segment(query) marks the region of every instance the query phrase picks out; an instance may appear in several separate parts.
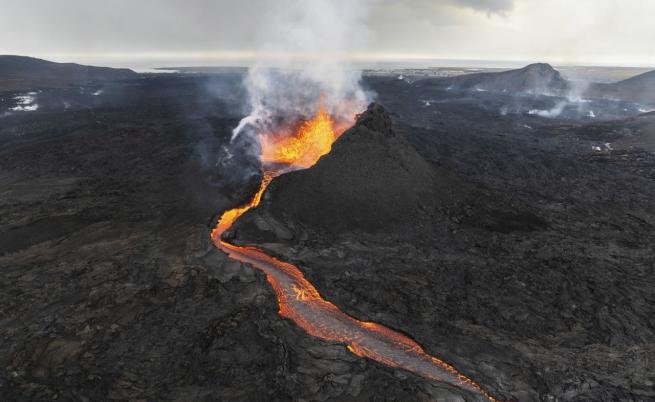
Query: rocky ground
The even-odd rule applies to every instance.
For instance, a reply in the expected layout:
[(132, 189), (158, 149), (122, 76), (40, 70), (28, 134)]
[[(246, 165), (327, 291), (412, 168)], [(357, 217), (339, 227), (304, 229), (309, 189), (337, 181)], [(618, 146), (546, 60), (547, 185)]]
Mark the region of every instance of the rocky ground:
[[(436, 106), (417, 128), (407, 99), (387, 100), (389, 110), (400, 110), (393, 128), (382, 116), (377, 118), (379, 133), (394, 130), (405, 133), (425, 159), (432, 162), (440, 196), (456, 190), (460, 195), (455, 201), (435, 197), (417, 203), (412, 191), (386, 191), (406, 182), (401, 148), (385, 134), (370, 139), (365, 121), (338, 140), (331, 153), (309, 170), (284, 176), (271, 184), (260, 207), (246, 214), (230, 234), (239, 242), (260, 245), (283, 258), (297, 263), (324, 295), (354, 317), (375, 321), (409, 333), (432, 353), (443, 357), (501, 395), (520, 400), (654, 400), (655, 339), (650, 318), (655, 313), (653, 273), (653, 158), (648, 151), (654, 134), (650, 115), (624, 121), (585, 125), (566, 124), (519, 131), (515, 119), (479, 118), (480, 110), (470, 113)], [(407, 220), (407, 206), (413, 202), (414, 210), (427, 210), (420, 222)], [(377, 217), (379, 210), (389, 218), (367, 226), (358, 221)], [(382, 158), (376, 147), (393, 149)], [(595, 143), (612, 140), (613, 144), (599, 148)], [(396, 219), (413, 224), (409, 232)], [(357, 207), (370, 204), (370, 212)], [(294, 200), (288, 193), (303, 194)], [(339, 224), (337, 234), (330, 227)]]
[[(57, 101), (42, 111), (11, 115), (0, 121), (1, 158), (0, 233), (0, 400), (248, 400), (433, 400), (440, 395), (452, 395), (448, 388), (357, 358), (340, 346), (317, 341), (278, 316), (274, 295), (261, 273), (230, 261), (211, 244), (208, 234), (217, 213), (247, 197), (253, 185), (228, 163), (216, 167), (215, 159), (241, 112), (231, 107), (224, 91), (218, 99), (215, 89), (232, 90), (234, 79), (176, 78), (149, 78), (142, 82), (105, 86), (107, 98), (88, 109), (56, 110)], [(73, 103), (82, 95), (65, 93)]]
[[(57, 92), (45, 92), (39, 111), (13, 114), (0, 119), (0, 400), (359, 400), (363, 401), (472, 400), (472, 395), (353, 356), (341, 345), (319, 342), (278, 316), (273, 294), (261, 273), (227, 259), (211, 245), (208, 235), (218, 212), (247, 198), (255, 185), (256, 162), (224, 146), (237, 119), (243, 114), (238, 76), (176, 75), (103, 85), (104, 95), (89, 98), (89, 91), (65, 90), (62, 94), (71, 108), (61, 110)], [(395, 210), (374, 206), (364, 230), (352, 230), (353, 221), (342, 219), (340, 231), (324, 231), (326, 221), (313, 221), (287, 236), (266, 235), (264, 247), (298, 264), (326, 298), (357, 318), (376, 321), (412, 336), (430, 352), (452, 363), (500, 397), (518, 400), (655, 400), (655, 371), (653, 254), (653, 159), (649, 150), (638, 146), (651, 134), (643, 120), (590, 126), (520, 114), (500, 116), (496, 103), (446, 102), (423, 105), (428, 89), (384, 77), (368, 82), (391, 116), (392, 126), (374, 127), (374, 132), (393, 130), (396, 143), (389, 149), (399, 166), (412, 166), (409, 172), (385, 171), (401, 180), (418, 168), (436, 181), (420, 215), (411, 214), (401, 232), (377, 214)], [(621, 133), (622, 126), (632, 129), (629, 144), (594, 150)], [(389, 196), (384, 190), (376, 198), (382, 207)], [(344, 173), (357, 185), (357, 170)], [(452, 197), (442, 197), (444, 189), (455, 188)], [(374, 151), (384, 154), (384, 143)]]

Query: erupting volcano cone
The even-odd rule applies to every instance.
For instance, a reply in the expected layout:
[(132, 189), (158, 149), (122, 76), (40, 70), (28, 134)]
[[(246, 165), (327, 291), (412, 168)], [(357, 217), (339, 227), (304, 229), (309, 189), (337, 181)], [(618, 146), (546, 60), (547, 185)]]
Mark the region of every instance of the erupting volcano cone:
[[(360, 207), (376, 208), (372, 199), (360, 198), (367, 192), (374, 192), (373, 196), (392, 196), (394, 190), (408, 191), (406, 199), (392, 199), (401, 207), (413, 208), (426, 197), (432, 201), (436, 195), (435, 178), (428, 166), (406, 143), (391, 130), (389, 118), (380, 106), (373, 105), (359, 118), (356, 127), (344, 134), (347, 139), (334, 148), (333, 152), (324, 156), (314, 154), (316, 141), (304, 141), (315, 135), (323, 139), (324, 135), (334, 133), (331, 125), (320, 127), (326, 121), (314, 120), (306, 127), (309, 131), (319, 125), (318, 133), (306, 132), (271, 149), (274, 153), (279, 149), (284, 150), (280, 155), (293, 162), (302, 161), (305, 154), (321, 158), (315, 168), (284, 174), (272, 180), (281, 170), (267, 171), (259, 190), (247, 205), (224, 212), (212, 234), (215, 244), (233, 259), (250, 265), (264, 272), (275, 293), (280, 307), (279, 314), (292, 321), (310, 335), (327, 341), (343, 343), (354, 355), (371, 359), (391, 367), (402, 368), (428, 379), (452, 385), (493, 402), (498, 401), (477, 383), (446, 362), (426, 353), (421, 346), (409, 337), (377, 323), (362, 321), (345, 314), (335, 305), (322, 297), (318, 291), (304, 276), (302, 271), (296, 266), (273, 257), (257, 247), (238, 245), (230, 242), (223, 233), (244, 218), (270, 194), (268, 190), (281, 181), (284, 189), (288, 188), (283, 178), (294, 175), (300, 178), (301, 186), (294, 189), (306, 191), (296, 196), (307, 197), (311, 202), (310, 206), (327, 208), (320, 212), (336, 213), (335, 199), (319, 200), (334, 185), (328, 174), (355, 167), (349, 152), (351, 147), (356, 151), (373, 150), (374, 154), (364, 155), (379, 157), (391, 164), (393, 171), (384, 170), (384, 165), (361, 164), (360, 173), (351, 172), (355, 180), (346, 181), (347, 186), (336, 195), (347, 196), (347, 192), (358, 192), (347, 200)], [(417, 188), (411, 188), (399, 182), (390, 182), (391, 186), (385, 186), (385, 179), (400, 180), (411, 180), (413, 169), (419, 181), (409, 181)], [(319, 185), (317, 193), (312, 194), (309, 184), (302, 179)], [(362, 224), (356, 215), (353, 220), (344, 220), (341, 224), (351, 222)], [(306, 178), (302, 173), (318, 172), (318, 176)], [(295, 144), (299, 141), (304, 148), (297, 154)], [(376, 219), (370, 213), (364, 219)], [(303, 204), (303, 197), (294, 201)], [(367, 174), (372, 182), (366, 184)], [(302, 209), (296, 217), (302, 218)], [(396, 176), (384, 177), (384, 173)]]
[(360, 115), (355, 126), (345, 132), (332, 146), (332, 150), (310, 168), (286, 174), (273, 181), (266, 191), (259, 207), (248, 212), (233, 226), (240, 240), (255, 242), (286, 240), (295, 235), (289, 228), (315, 230), (334, 234), (352, 231), (362, 231), (372, 233), (386, 232), (406, 235), (417, 228), (418, 223), (430, 221), (430, 216), (438, 207), (451, 204), (463, 197), (466, 186), (459, 182), (457, 178), (428, 164), (407, 141), (403, 136), (393, 131), (390, 117), (380, 105), (372, 104), (367, 111)]

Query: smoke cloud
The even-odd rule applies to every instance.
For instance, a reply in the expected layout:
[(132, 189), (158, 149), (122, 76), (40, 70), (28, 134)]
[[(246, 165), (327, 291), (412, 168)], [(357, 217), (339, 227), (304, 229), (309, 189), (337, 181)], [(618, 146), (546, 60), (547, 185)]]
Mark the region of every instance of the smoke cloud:
[(367, 0), (347, 1), (317, 0), (313, 1), (297, 0), (274, 1), (264, 13), (267, 17), (257, 29), (259, 33), (257, 54), (261, 56), (250, 69), (245, 81), (250, 111), (249, 115), (242, 119), (233, 132), (233, 140), (238, 136), (273, 132), (291, 122), (311, 117), (321, 105), (336, 119), (344, 121), (353, 120), (353, 111), (360, 112), (369, 101), (369, 95), (360, 87), (361, 73), (349, 64), (350, 55), (367, 40), (368, 33), (364, 22), (371, 3)]

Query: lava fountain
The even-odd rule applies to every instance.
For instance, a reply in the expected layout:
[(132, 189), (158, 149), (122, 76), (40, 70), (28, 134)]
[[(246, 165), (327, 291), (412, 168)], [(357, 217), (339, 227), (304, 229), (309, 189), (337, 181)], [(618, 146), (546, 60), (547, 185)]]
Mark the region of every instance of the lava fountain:
[(261, 154), (261, 160), (263, 164), (279, 164), (288, 165), (294, 169), (308, 168), (314, 165), (320, 157), (328, 153), (331, 149), (332, 144), (344, 130), (338, 129), (334, 121), (329, 115), (321, 103), (317, 113), (312, 119), (302, 122), (294, 134), (289, 136), (268, 135), (260, 134)]
[(231, 244), (220, 237), (245, 212), (258, 205), (267, 186), (275, 177), (288, 171), (311, 167), (324, 155), (330, 152), (332, 144), (346, 128), (343, 124), (337, 124), (321, 105), (314, 117), (301, 123), (292, 135), (260, 134), (261, 158), (264, 167), (263, 178), (259, 189), (247, 204), (224, 212), (211, 235), (216, 246), (230, 257), (262, 271), (273, 288), (279, 305), (279, 314), (292, 321), (310, 335), (326, 341), (344, 343), (349, 351), (360, 357), (365, 357), (391, 367), (404, 369), (431, 380), (447, 383), (482, 396), (491, 401), (498, 401), (494, 397), (475, 382), (447, 363), (426, 353), (420, 345), (410, 338), (377, 323), (360, 321), (344, 313), (332, 303), (322, 298), (318, 291), (304, 276), (298, 267), (270, 256), (258, 248)]

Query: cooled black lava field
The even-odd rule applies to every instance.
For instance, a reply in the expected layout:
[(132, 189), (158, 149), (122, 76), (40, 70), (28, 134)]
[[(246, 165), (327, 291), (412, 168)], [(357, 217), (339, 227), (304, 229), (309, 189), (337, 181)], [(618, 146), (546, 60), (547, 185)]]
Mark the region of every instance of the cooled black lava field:
[[(299, 267), (325, 298), (353, 317), (382, 324), (415, 339), (427, 352), (450, 363), (501, 401), (655, 401), (655, 113), (640, 113), (635, 103), (604, 100), (576, 104), (551, 96), (451, 90), (426, 79), (411, 80), (381, 75), (365, 77), (364, 84), (377, 103), (314, 167), (275, 179), (258, 208), (248, 212), (227, 236), (240, 244), (255, 245)], [(212, 401), (480, 401), (482, 397), (353, 355), (342, 344), (319, 341), (279, 315), (275, 296), (263, 274), (222, 254), (209, 239), (219, 213), (247, 201), (259, 185), (259, 161), (241, 141), (229, 142), (234, 127), (245, 113), (241, 71), (210, 74), (157, 74), (98, 84), (0, 94), (0, 401), (62, 400), (70, 401), (141, 400)]]

